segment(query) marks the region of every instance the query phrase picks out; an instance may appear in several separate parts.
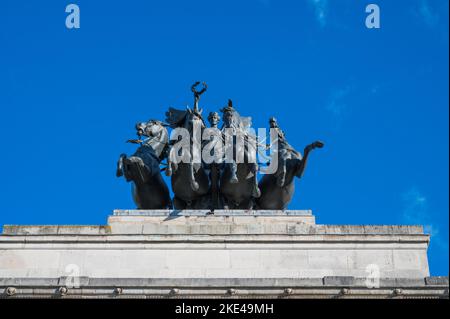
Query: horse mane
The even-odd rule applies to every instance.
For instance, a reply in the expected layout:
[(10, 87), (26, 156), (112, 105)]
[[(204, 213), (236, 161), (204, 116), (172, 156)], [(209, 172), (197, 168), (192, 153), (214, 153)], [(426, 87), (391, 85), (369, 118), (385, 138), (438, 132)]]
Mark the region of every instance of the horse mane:
[(162, 160), (162, 158), (168, 146), (169, 142), (169, 134), (167, 129), (166, 128), (167, 124), (162, 122), (158, 120), (151, 120), (147, 122), (147, 126), (150, 125), (156, 125), (161, 127), (161, 134), (159, 138), (155, 137), (150, 137), (145, 141), (145, 145), (151, 147), (157, 156)]
[(201, 120), (203, 124), (203, 128), (207, 126), (200, 112), (198, 112), (194, 110), (181, 110), (170, 107), (168, 111), (166, 113), (166, 117), (165, 121), (168, 125), (170, 127), (173, 129), (181, 127), (183, 127), (186, 122), (187, 118), (190, 113), (195, 115), (196, 116)]

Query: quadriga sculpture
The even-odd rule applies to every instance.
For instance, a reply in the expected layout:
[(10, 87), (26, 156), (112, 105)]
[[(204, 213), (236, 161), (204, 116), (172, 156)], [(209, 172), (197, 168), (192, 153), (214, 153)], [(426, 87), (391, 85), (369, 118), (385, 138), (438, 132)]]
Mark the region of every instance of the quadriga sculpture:
[[(186, 147), (191, 151), (184, 153), (185, 158), (182, 162), (175, 160), (179, 148), (173, 146), (169, 152), (168, 165), (166, 169), (166, 175), (171, 177), (172, 190), (174, 194), (173, 202), (175, 209), (206, 209), (210, 208), (210, 196), (207, 196), (210, 189), (209, 178), (201, 158), (201, 149), (192, 146), (195, 144), (202, 145), (202, 132), (206, 127), (202, 117), (202, 110), (199, 110), (198, 105), (200, 97), (206, 90), (205, 84), (201, 91), (197, 93), (196, 88), (200, 83), (196, 83), (191, 87), (195, 97), (195, 106), (193, 110), (189, 108), (184, 111), (170, 108), (166, 115), (166, 121), (173, 129), (182, 128), (189, 134), (189, 145)], [(194, 134), (194, 127), (199, 128), (201, 134)], [(200, 159), (200, 162), (194, 162), (194, 158)]]
[[(271, 163), (277, 161), (276, 173), (263, 175), (258, 184), (259, 167), (257, 159), (258, 147), (262, 146), (257, 137), (250, 133), (251, 117), (240, 117), (230, 99), (227, 106), (221, 109), (223, 116), (223, 127), (218, 129), (221, 118), (217, 112), (211, 112), (208, 118), (211, 127), (206, 127), (199, 104), (200, 97), (207, 91), (207, 86), (204, 82), (201, 89), (197, 90), (201, 83), (197, 82), (190, 88), (194, 95), (194, 107), (181, 110), (170, 108), (166, 114), (166, 123), (154, 120), (136, 125), (138, 136), (146, 139), (128, 141), (140, 145), (133, 157), (121, 155), (117, 165), (117, 176), (125, 176), (126, 180), (133, 183), (133, 197), (139, 209), (162, 209), (174, 207), (176, 209), (207, 209), (213, 211), (217, 209), (251, 209), (284, 210), (292, 200), (295, 189), (295, 177), (301, 178), (305, 170), (311, 151), (324, 146), (319, 140), (307, 146), (304, 150), (303, 156), (288, 143), (275, 118), (270, 119), (270, 128), (275, 132), (276, 141), (271, 141), (271, 147), (275, 145)], [(173, 201), (170, 200), (169, 190), (160, 173), (163, 169), (171, 180), (172, 191), (174, 195)], [(171, 127), (174, 140), (170, 141), (167, 127)], [(210, 141), (215, 145), (222, 145), (220, 149), (210, 148)], [(167, 159), (167, 164), (165, 168), (160, 169), (163, 159)], [(202, 158), (204, 149), (208, 155), (208, 160)], [(209, 154), (215, 158), (211, 163)], [(214, 136), (208, 134), (212, 132)]]

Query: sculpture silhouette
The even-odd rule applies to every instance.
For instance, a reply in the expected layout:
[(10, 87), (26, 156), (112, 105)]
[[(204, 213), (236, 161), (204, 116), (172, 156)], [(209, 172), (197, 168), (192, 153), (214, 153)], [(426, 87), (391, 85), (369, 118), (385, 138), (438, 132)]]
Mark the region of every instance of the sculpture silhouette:
[[(225, 153), (233, 154), (233, 157), (229, 163), (225, 163), (222, 170), (220, 180), (220, 192), (224, 199), (224, 209), (252, 209), (255, 204), (255, 199), (261, 195), (258, 185), (257, 177), (258, 167), (256, 163), (256, 147), (249, 142), (252, 138), (246, 130), (250, 127), (251, 118), (241, 118), (239, 114), (233, 107), (232, 101), (229, 100), (228, 106), (222, 109), (224, 124), (222, 130), (225, 140), (228, 138), (233, 142), (227, 146), (233, 149), (225, 150)], [(243, 162), (237, 162), (236, 154), (243, 153)], [(244, 141), (239, 146), (237, 139), (239, 135)], [(253, 151), (255, 162), (250, 160)]]
[[(201, 160), (201, 132), (206, 127), (201, 116), (201, 111), (192, 110), (188, 107), (186, 111), (182, 111), (170, 108), (166, 115), (166, 120), (172, 128), (184, 128), (189, 134), (189, 145), (186, 147), (191, 150), (182, 156), (186, 156), (185, 161), (179, 162), (175, 160), (180, 149), (172, 147), (169, 153), (168, 162), (168, 166), (166, 170), (166, 175), (171, 177), (172, 190), (175, 194), (173, 201), (175, 209), (206, 209), (210, 207), (209, 198), (204, 198), (209, 192), (209, 179)], [(194, 127), (200, 128), (200, 134), (194, 134)], [(200, 158), (200, 162), (194, 163), (193, 158)], [(200, 145), (200, 148), (193, 147), (194, 144)]]
[(291, 202), (295, 191), (295, 177), (301, 178), (303, 176), (311, 151), (317, 148), (321, 148), (325, 145), (322, 142), (318, 141), (307, 146), (304, 150), (304, 154), (303, 158), (298, 152), (291, 151), (284, 160), (280, 158), (287, 155), (277, 151), (273, 156), (278, 156), (278, 171), (274, 174), (267, 174), (263, 176), (259, 184), (261, 195), (257, 200), (257, 209), (278, 210), (285, 210), (290, 202)]
[[(125, 154), (121, 155), (117, 165), (117, 176), (125, 176), (126, 180), (133, 183), (133, 197), (139, 209), (160, 209), (173, 207), (180, 209), (252, 209), (285, 210), (292, 199), (295, 189), (295, 177), (301, 178), (312, 150), (325, 146), (320, 140), (306, 147), (303, 156), (288, 143), (275, 118), (270, 118), (270, 128), (276, 132), (276, 148), (271, 161), (278, 161), (278, 166), (275, 173), (264, 175), (258, 184), (259, 167), (256, 160), (256, 153), (260, 144), (255, 136), (249, 132), (251, 117), (241, 117), (234, 107), (231, 99), (221, 111), (223, 115), (223, 127), (219, 130), (220, 115), (216, 112), (211, 112), (208, 117), (211, 127), (207, 128), (202, 117), (202, 111), (199, 107), (200, 98), (208, 90), (206, 83), (197, 82), (190, 87), (194, 97), (194, 108), (183, 110), (171, 108), (166, 112), (166, 123), (154, 120), (135, 125), (139, 138), (128, 142), (140, 145), (134, 155), (128, 158)], [(171, 202), (168, 188), (161, 175), (162, 169), (171, 179), (171, 184), (174, 197)], [(178, 140), (170, 141), (166, 127), (170, 127)], [(167, 159), (167, 166), (160, 170), (163, 159)], [(205, 163), (203, 151), (209, 156)], [(203, 132), (207, 137), (203, 141)], [(201, 83), (203, 88), (197, 90)], [(215, 149), (218, 144), (221, 150)]]
[(131, 140), (127, 142), (142, 144), (130, 158), (125, 154), (121, 155), (117, 164), (116, 177), (124, 176), (127, 181), (132, 183), (132, 192), (134, 201), (139, 209), (166, 209), (172, 207), (169, 190), (160, 173), (160, 164), (167, 151), (168, 143), (168, 131), (160, 121), (151, 121), (147, 123), (138, 123), (136, 127), (139, 137), (143, 136), (147, 137), (147, 141), (135, 140)]

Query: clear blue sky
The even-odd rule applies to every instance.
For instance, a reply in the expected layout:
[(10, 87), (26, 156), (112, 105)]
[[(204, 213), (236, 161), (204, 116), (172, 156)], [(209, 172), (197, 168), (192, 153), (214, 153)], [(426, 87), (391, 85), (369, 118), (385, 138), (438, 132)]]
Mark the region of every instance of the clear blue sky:
[[(448, 275), (449, 157), (448, 0), (226, 0), (104, 1), (74, 0), (81, 8), (81, 29), (69, 31), (65, 26), (67, 1), (1, 0), (0, 5), (0, 137), (1, 143), (0, 224), (103, 224), (114, 208), (133, 208), (129, 185), (114, 176), (118, 154), (134, 150), (123, 142), (134, 136), (134, 122), (163, 117), (167, 107), (193, 105), (189, 86), (196, 80), (207, 81), (210, 88), (200, 101), (206, 111), (218, 110), (231, 97), (241, 114), (254, 116), (254, 127), (267, 127), (268, 118), (275, 114), (292, 145), (301, 150), (308, 143), (321, 138), (327, 147), (315, 152), (303, 179), (298, 181), (296, 197), (290, 208), (313, 210), (320, 224), (422, 224), (433, 234), (429, 255), (432, 275)], [(365, 29), (365, 5), (376, 2), (381, 8), (381, 30)]]

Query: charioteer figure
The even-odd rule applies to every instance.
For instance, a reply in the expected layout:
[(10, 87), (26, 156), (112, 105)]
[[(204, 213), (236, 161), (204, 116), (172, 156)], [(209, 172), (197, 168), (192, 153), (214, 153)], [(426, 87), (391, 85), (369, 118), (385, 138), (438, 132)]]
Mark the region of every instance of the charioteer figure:
[(221, 119), (219, 114), (216, 112), (211, 112), (208, 117), (208, 121), (210, 124), (211, 128), (218, 128), (218, 125)]
[[(223, 114), (223, 119), (224, 123), (222, 127), (222, 131), (224, 135), (224, 141), (226, 140), (225, 136), (231, 133), (232, 136), (228, 137), (232, 139), (231, 145), (225, 145), (225, 147), (230, 147), (234, 148), (236, 145), (236, 134), (240, 132), (239, 128), (240, 124), (240, 120), (238, 114), (233, 107), (232, 100), (228, 100), (228, 105), (220, 110)], [(239, 182), (237, 175), (237, 164), (235, 158), (233, 158), (231, 164), (230, 162), (231, 174), (230, 183), (235, 184)], [(226, 149), (224, 153), (229, 154)], [(228, 150), (231, 154), (235, 154), (229, 150)]]
[[(241, 117), (235, 109), (230, 99), (227, 106), (221, 109), (223, 116), (222, 134), (225, 145), (226, 162), (221, 175), (221, 193), (228, 202), (225, 208), (236, 209), (251, 209), (255, 199), (261, 196), (257, 178), (258, 168), (256, 160), (252, 161), (252, 154), (256, 154), (256, 145), (247, 142), (255, 138), (249, 135), (248, 130), (251, 125), (251, 118), (247, 117)], [(244, 159), (244, 163), (237, 163), (237, 155)], [(237, 143), (239, 137), (243, 143)], [(231, 154), (232, 158), (228, 158)]]
[(276, 118), (271, 117), (269, 121), (270, 128), (276, 131), (277, 139), (276, 141), (278, 145), (279, 165), (281, 166), (281, 170), (278, 171), (277, 182), (280, 187), (285, 184), (286, 172), (286, 163), (287, 159), (294, 158), (302, 158), (301, 154), (294, 149), (287, 141), (284, 132), (279, 126)]
[[(219, 189), (219, 179), (223, 164), (222, 154), (213, 154), (215, 160), (210, 164), (208, 165), (210, 170), (211, 193), (212, 198), (211, 209), (213, 210), (222, 208), (223, 205), (221, 203)], [(208, 121), (210, 125), (210, 129), (218, 131), (218, 126), (221, 120), (220, 115), (216, 112), (210, 112), (208, 117)], [(222, 139), (220, 138), (215, 142), (222, 143)], [(211, 140), (215, 139), (212, 135)], [(213, 147), (212, 149), (214, 150), (217, 148)]]

